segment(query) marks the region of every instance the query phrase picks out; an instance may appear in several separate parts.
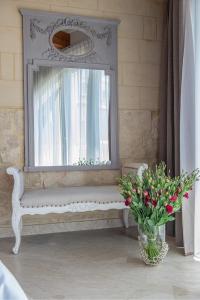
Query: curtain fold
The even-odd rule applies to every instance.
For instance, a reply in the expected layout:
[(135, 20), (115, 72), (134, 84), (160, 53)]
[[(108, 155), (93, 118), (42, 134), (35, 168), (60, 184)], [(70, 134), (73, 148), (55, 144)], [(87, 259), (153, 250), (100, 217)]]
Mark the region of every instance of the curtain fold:
[[(169, 0), (168, 5), (168, 11), (165, 22), (165, 26), (162, 56), (161, 73), (160, 96), (160, 130), (159, 134), (160, 138), (159, 149), (159, 160), (165, 162), (169, 171), (172, 176), (180, 175), (180, 73), (181, 65), (179, 43), (180, 28), (179, 24), (180, 4), (181, 4), (179, 0)], [(171, 222), (167, 224), (167, 235), (175, 235), (175, 222)], [(181, 226), (180, 222), (177, 221), (181, 219), (177, 213), (176, 223), (177, 222), (179, 235), (178, 239), (181, 240), (181, 230), (179, 230)]]
[(57, 69), (41, 67), (39, 72), (34, 72), (33, 104), (34, 112), (34, 147), (35, 161), (36, 165), (51, 165), (54, 161), (55, 165), (59, 165), (61, 160), (61, 142), (60, 119), (60, 105), (59, 100), (61, 97), (61, 91), (60, 87), (62, 81), (61, 72)]
[[(195, 152), (196, 168), (200, 168), (200, 120), (199, 116), (200, 110), (200, 2), (195, 0), (195, 4), (193, 8), (193, 14), (195, 14), (195, 21), (193, 21), (193, 25), (195, 22), (195, 32), (194, 30), (195, 38), (195, 68), (196, 66), (195, 73), (195, 140), (196, 144), (195, 148)], [(195, 195), (194, 218), (194, 259), (198, 261), (200, 261), (200, 182), (196, 182), (195, 187)]]
[[(195, 71), (195, 65), (194, 30), (192, 23), (193, 12), (192, 1), (183, 1), (183, 61), (182, 74), (181, 97), (181, 132), (180, 137), (181, 147), (181, 151), (180, 155), (181, 159), (181, 169), (190, 172), (195, 168)], [(194, 207), (194, 192), (192, 192), (190, 196), (190, 200), (183, 202), (182, 214), (183, 226), (183, 235), (185, 254), (189, 254), (193, 253), (194, 237), (193, 225), (194, 213), (193, 215)]]
[[(169, 0), (167, 23), (164, 44), (163, 59), (161, 77), (160, 112), (160, 140), (159, 159), (165, 161), (172, 176), (177, 175), (183, 170), (189, 172), (196, 168), (200, 168), (200, 120), (199, 116), (200, 108), (200, 0)], [(194, 253), (194, 258), (200, 261), (200, 183), (196, 182), (194, 190), (190, 193), (190, 201), (183, 201), (182, 213), (176, 214), (176, 226), (175, 235), (179, 246), (184, 245), (184, 250), (186, 255)], [(174, 227), (168, 227), (167, 234), (174, 234)]]
[[(199, 118), (200, 106), (200, 2), (196, 0), (183, 0), (183, 27), (184, 31), (183, 64), (182, 75), (181, 98), (181, 167), (185, 170), (189, 172), (195, 168), (200, 168), (200, 122)], [(194, 189), (191, 194), (190, 200), (183, 203), (183, 225), (184, 247), (186, 255), (194, 253), (194, 258), (200, 261), (200, 183), (197, 182)]]
[(180, 76), (179, 69), (180, 71), (179, 50), (179, 20), (180, 0), (169, 0), (168, 7), (168, 12), (164, 34), (163, 49), (163, 56), (161, 70), (160, 104), (160, 134), (159, 159), (165, 161), (168, 169), (172, 176), (180, 174)]
[(101, 72), (97, 71), (98, 70), (94, 70), (89, 72), (88, 84), (87, 101), (87, 157), (88, 161), (91, 157), (96, 157), (97, 161), (105, 162), (109, 160), (109, 129), (108, 125), (109, 115), (109, 99), (110, 95), (109, 90), (109, 82), (108, 77), (102, 76)]

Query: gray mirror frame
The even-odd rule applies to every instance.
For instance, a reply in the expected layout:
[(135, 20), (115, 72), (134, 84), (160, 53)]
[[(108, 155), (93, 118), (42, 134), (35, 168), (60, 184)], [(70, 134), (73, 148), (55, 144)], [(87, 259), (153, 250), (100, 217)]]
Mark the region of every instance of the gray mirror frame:
[[(25, 165), (24, 170), (32, 172), (43, 171), (64, 171), (68, 170), (72, 171), (89, 170), (120, 169), (119, 160), (118, 124), (117, 76), (117, 27), (120, 21), (114, 20), (109, 20), (79, 16), (67, 16), (66, 14), (31, 10), (25, 9), (20, 9), (23, 19), (23, 35), (24, 57), (24, 97), (25, 119)], [(110, 104), (110, 149), (111, 165), (82, 166), (34, 166), (34, 157), (33, 106), (32, 92), (33, 84), (33, 72), (41, 66), (48, 66), (97, 69), (105, 70), (110, 76), (111, 87)], [(65, 28), (75, 28), (82, 31), (91, 38), (93, 45), (93, 49), (89, 52), (83, 55), (78, 56), (59, 53), (59, 52), (53, 45), (51, 40), (54, 33)]]

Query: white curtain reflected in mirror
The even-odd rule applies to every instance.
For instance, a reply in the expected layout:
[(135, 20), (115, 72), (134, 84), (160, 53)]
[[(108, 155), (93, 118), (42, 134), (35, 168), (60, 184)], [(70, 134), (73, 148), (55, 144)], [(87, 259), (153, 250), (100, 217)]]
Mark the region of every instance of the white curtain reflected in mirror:
[(44, 67), (40, 67), (38, 71), (34, 71), (33, 76), (33, 98), (34, 120), (34, 154), (35, 166), (94, 165), (99, 165), (110, 164), (109, 135), (109, 115), (110, 93), (110, 81), (104, 70), (66, 68)]

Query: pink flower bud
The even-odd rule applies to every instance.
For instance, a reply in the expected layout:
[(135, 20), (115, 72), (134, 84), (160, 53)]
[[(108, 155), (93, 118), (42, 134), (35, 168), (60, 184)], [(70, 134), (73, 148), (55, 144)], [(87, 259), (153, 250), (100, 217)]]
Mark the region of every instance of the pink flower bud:
[(153, 199), (152, 198), (152, 202), (151, 200), (153, 206), (156, 207), (157, 205), (157, 201)]
[(169, 205), (166, 205), (166, 210), (168, 214), (174, 213), (173, 212), (173, 206)]
[(125, 203), (126, 206), (130, 206), (131, 202), (132, 202), (132, 198), (131, 197), (127, 197), (129, 198), (126, 198), (124, 203)]
[(187, 191), (184, 195), (184, 196), (187, 200), (189, 197), (189, 193)]
[(171, 202), (175, 202), (177, 199), (177, 195), (176, 194), (174, 195), (169, 198)]

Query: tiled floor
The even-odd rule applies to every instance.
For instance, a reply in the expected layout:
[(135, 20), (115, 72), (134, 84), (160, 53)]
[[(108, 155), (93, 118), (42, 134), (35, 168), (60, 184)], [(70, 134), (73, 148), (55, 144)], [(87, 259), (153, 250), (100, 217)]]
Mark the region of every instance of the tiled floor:
[(0, 239), (0, 258), (3, 262), (13, 273), (20, 283), (30, 299), (101, 299), (105, 300), (110, 299), (164, 299), (168, 300), (173, 299), (200, 299), (200, 263), (195, 262), (192, 257), (184, 257), (181, 250), (174, 247), (171, 240), (170, 250), (166, 259), (162, 265), (155, 267), (150, 267), (143, 264), (139, 257), (138, 250), (138, 244), (131, 228), (126, 232), (122, 229), (86, 231), (33, 236), (23, 237), (22, 245), (20, 254), (16, 256), (10, 253), (13, 239)]

